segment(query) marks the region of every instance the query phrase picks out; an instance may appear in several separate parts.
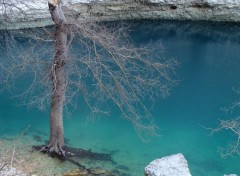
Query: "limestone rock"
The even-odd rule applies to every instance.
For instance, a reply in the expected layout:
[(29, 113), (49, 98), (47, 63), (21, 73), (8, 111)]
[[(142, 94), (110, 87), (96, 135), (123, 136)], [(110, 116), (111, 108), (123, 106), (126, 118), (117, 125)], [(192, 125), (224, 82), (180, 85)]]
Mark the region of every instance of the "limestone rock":
[(181, 153), (177, 154), (168, 156), (152, 161), (149, 165), (145, 167), (145, 176), (191, 176), (188, 166), (187, 160), (184, 157)]
[[(111, 20), (144, 19), (156, 19), (179, 20), (196, 20), (213, 21), (236, 22), (240, 22), (240, 0), (123, 0), (63, 0), (64, 8), (65, 13), (69, 16), (82, 19), (91, 17), (92, 18), (107, 21)], [(40, 27), (52, 24), (46, 0), (8, 0), (10, 5), (5, 5), (0, 4), (0, 29), (13, 29), (35, 27)]]

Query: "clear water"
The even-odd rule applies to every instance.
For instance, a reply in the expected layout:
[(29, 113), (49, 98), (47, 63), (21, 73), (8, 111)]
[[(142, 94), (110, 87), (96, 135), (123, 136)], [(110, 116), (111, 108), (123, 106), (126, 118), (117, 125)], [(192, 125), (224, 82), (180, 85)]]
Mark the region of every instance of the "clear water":
[[(201, 126), (215, 127), (219, 119), (226, 119), (234, 117), (234, 114), (227, 114), (220, 109), (229, 105), (236, 100), (237, 96), (232, 90), (233, 87), (237, 87), (240, 81), (239, 73), (240, 63), (240, 24), (212, 24), (200, 22), (196, 23), (182, 22), (167, 22), (153, 21), (149, 22), (143, 22), (133, 23), (133, 28), (135, 30), (130, 33), (133, 40), (136, 44), (148, 42), (156, 42), (160, 40), (165, 48), (163, 55), (167, 57), (174, 57), (180, 63), (177, 72), (178, 79), (181, 80), (177, 86), (173, 88), (170, 96), (163, 100), (159, 99), (153, 112), (153, 115), (160, 129), (160, 135), (156, 137), (150, 137), (150, 142), (144, 143), (139, 137), (129, 122), (121, 119), (121, 114), (113, 111), (110, 117), (103, 117), (93, 120), (88, 120), (85, 113), (82, 113), (83, 106), (72, 113), (71, 117), (65, 119), (65, 137), (69, 139), (69, 145), (87, 149), (91, 149), (94, 151), (112, 153), (113, 160), (119, 165), (126, 165), (129, 169), (129, 173), (133, 176), (138, 176), (143, 175), (143, 169), (149, 162), (157, 158), (181, 152), (187, 159), (191, 173), (195, 176), (218, 176), (231, 173), (240, 174), (240, 156), (221, 158), (218, 148), (226, 147), (229, 142), (235, 139), (234, 135), (224, 132), (209, 136), (210, 132)], [(28, 109), (23, 106), (18, 106), (16, 99), (13, 99), (11, 94), (7, 92), (3, 92), (0, 96), (0, 135), (17, 135), (31, 123), (31, 134), (35, 134), (40, 131), (47, 140), (49, 131), (48, 112), (42, 112), (36, 109)]]

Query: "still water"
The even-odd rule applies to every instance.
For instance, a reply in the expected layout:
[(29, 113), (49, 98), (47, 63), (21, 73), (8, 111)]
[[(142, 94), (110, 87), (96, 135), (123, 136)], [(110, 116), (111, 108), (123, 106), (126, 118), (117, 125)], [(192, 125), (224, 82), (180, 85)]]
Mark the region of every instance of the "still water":
[[(98, 152), (110, 153), (120, 169), (133, 176), (138, 176), (143, 175), (143, 169), (150, 161), (164, 156), (178, 153), (182, 153), (188, 161), (189, 167), (193, 176), (219, 176), (232, 173), (240, 174), (240, 156), (221, 158), (219, 149), (226, 147), (232, 140), (236, 140), (236, 136), (230, 133), (223, 132), (212, 135), (202, 126), (209, 127), (216, 127), (220, 119), (229, 119), (237, 116), (238, 112), (226, 113), (220, 109), (230, 105), (238, 98), (233, 88), (239, 86), (240, 78), (239, 74), (240, 62), (240, 24), (221, 24), (198, 22), (194, 22), (142, 21), (144, 22), (133, 23), (130, 32), (131, 38), (136, 44), (149, 42), (156, 43), (160, 41), (165, 48), (162, 53), (164, 57), (174, 58), (179, 62), (179, 66), (176, 71), (179, 82), (177, 86), (172, 89), (170, 97), (158, 100), (152, 113), (159, 128), (160, 136), (149, 137), (149, 142), (146, 143), (142, 141), (129, 122), (124, 120), (118, 112), (112, 112), (110, 116), (105, 116), (92, 120), (88, 119), (86, 113), (82, 113), (84, 106), (79, 107), (68, 117), (64, 119), (65, 131), (65, 136), (69, 141), (69, 145), (83, 148)], [(43, 112), (36, 109), (28, 109), (24, 106), (19, 106), (17, 101), (10, 92), (3, 92), (0, 96), (0, 136), (11, 135), (16, 135), (20, 133), (31, 123), (31, 128), (28, 135), (34, 135), (38, 133), (45, 134), (44, 137), (47, 141), (49, 131), (48, 112)], [(0, 53), (2, 57), (4, 53)]]

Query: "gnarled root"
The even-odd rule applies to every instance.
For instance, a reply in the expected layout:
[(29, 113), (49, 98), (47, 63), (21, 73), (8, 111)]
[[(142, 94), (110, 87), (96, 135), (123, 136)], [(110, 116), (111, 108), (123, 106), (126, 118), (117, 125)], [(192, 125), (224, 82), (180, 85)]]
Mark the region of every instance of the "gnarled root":
[(42, 147), (40, 150), (40, 152), (47, 153), (52, 157), (56, 157), (60, 159), (64, 160), (66, 156), (65, 152), (62, 147), (59, 147), (59, 145), (49, 145)]
[[(110, 162), (115, 163), (112, 159), (111, 154), (101, 153), (92, 152), (90, 148), (90, 150), (86, 150), (79, 148), (75, 148), (65, 145), (64, 148), (60, 147), (55, 148), (54, 149), (54, 145), (47, 144), (49, 145), (40, 146), (33, 146), (34, 149), (43, 153), (47, 153), (48, 154), (52, 157), (56, 157), (62, 160), (65, 160), (72, 161), (71, 158), (87, 158), (91, 160), (95, 160), (106, 161)], [(55, 145), (55, 146), (59, 146), (60, 145)], [(81, 167), (83, 168), (82, 165)]]

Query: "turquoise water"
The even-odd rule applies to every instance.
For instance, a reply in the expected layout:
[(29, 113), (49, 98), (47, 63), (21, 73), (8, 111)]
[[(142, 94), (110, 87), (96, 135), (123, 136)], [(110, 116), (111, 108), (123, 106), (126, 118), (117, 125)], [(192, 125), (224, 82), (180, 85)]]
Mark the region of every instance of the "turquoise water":
[[(219, 151), (220, 147), (226, 147), (229, 142), (235, 139), (234, 135), (224, 132), (209, 136), (210, 131), (206, 130), (201, 126), (212, 127), (216, 127), (218, 120), (235, 117), (235, 114), (230, 113), (226, 114), (221, 108), (229, 105), (238, 98), (232, 89), (239, 86), (240, 79), (239, 75), (240, 61), (239, 51), (240, 49), (240, 25), (236, 24), (218, 24), (198, 22), (199, 23), (179, 22), (168, 22), (152, 21), (150, 22), (141, 22), (132, 24), (133, 31), (130, 32), (132, 39), (136, 44), (149, 42), (156, 43), (160, 40), (165, 49), (162, 53), (164, 57), (175, 58), (179, 63), (179, 67), (177, 70), (177, 79), (180, 80), (177, 86), (172, 89), (170, 96), (164, 99), (159, 99), (152, 113), (159, 128), (160, 136), (149, 137), (150, 142), (146, 143), (142, 141), (129, 122), (124, 120), (118, 112), (112, 112), (110, 116), (102, 116), (101, 118), (91, 119), (87, 119), (87, 113), (83, 113), (84, 109), (84, 105), (75, 110), (70, 116), (65, 118), (65, 137), (69, 139), (69, 145), (89, 149), (93, 151), (111, 153), (114, 160), (118, 165), (124, 165), (128, 167), (130, 175), (135, 176), (143, 175), (143, 169), (151, 160), (165, 156), (181, 152), (187, 159), (192, 175), (197, 176), (218, 176), (231, 173), (240, 174), (240, 156), (221, 158)], [(30, 135), (41, 133), (47, 140), (49, 131), (48, 112), (38, 110), (33, 108), (28, 110), (25, 106), (18, 106), (18, 100), (13, 98), (11, 93), (5, 91), (0, 96), (0, 135), (16, 135), (20, 133), (31, 123)]]

